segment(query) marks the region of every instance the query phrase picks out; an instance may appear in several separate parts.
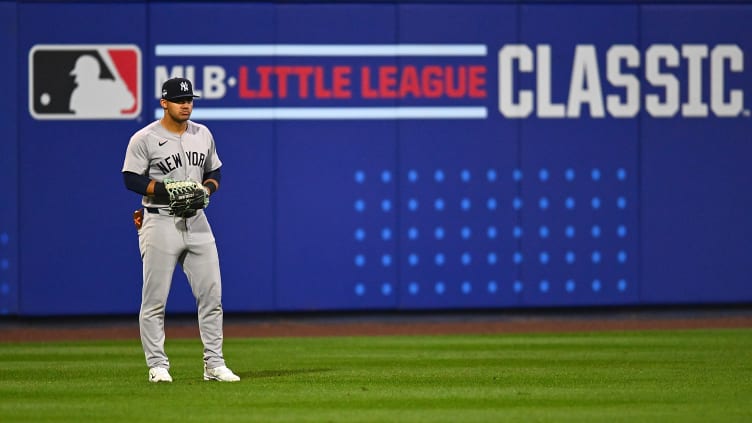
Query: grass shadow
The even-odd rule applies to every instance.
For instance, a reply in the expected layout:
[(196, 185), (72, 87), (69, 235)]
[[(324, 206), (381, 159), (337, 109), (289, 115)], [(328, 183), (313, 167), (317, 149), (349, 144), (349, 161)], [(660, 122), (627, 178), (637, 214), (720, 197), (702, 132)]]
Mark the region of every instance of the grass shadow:
[(282, 377), (303, 374), (320, 373), (332, 371), (335, 369), (325, 368), (311, 368), (307, 369), (292, 369), (270, 370), (259, 370), (243, 372), (236, 372), (242, 378), (269, 378)]

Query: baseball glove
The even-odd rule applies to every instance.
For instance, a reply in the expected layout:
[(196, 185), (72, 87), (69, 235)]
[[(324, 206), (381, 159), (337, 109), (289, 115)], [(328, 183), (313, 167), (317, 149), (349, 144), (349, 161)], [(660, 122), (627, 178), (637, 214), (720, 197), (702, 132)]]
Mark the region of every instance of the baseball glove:
[(183, 181), (179, 180), (166, 179), (164, 183), (169, 196), (169, 209), (172, 214), (179, 217), (191, 217), (196, 215), (197, 210), (206, 208), (209, 203), (209, 196), (207, 190), (201, 185), (195, 181), (187, 180)]

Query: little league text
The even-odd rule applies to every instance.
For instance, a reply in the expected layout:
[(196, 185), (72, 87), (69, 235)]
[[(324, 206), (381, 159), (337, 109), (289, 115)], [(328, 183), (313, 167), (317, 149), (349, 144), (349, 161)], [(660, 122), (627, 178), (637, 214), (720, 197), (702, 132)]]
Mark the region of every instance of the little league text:
[[(691, 118), (749, 116), (749, 111), (744, 108), (744, 91), (734, 84), (734, 76), (744, 72), (744, 52), (739, 46), (731, 44), (712, 45), (694, 44), (675, 45), (655, 44), (641, 50), (632, 44), (615, 45), (599, 50), (595, 45), (581, 44), (566, 52), (571, 58), (566, 65), (553, 62), (559, 53), (550, 45), (507, 44), (498, 49), (494, 71), (486, 58), (465, 58), (463, 63), (438, 63), (439, 59), (417, 63), (402, 58), (399, 64), (310, 64), (240, 64), (232, 71), (218, 64), (201, 65), (197, 76), (197, 65), (156, 65), (155, 70), (155, 96), (159, 98), (161, 82), (172, 77), (184, 77), (197, 81), (196, 93), (208, 100), (221, 100), (230, 94), (243, 101), (327, 101), (326, 105), (344, 105), (345, 101), (414, 100), (450, 102), (454, 100), (482, 104), (495, 92), (498, 112), (506, 118), (575, 118), (634, 117), (642, 110), (656, 118), (684, 117)], [(562, 73), (567, 83), (562, 88), (561, 79)]]

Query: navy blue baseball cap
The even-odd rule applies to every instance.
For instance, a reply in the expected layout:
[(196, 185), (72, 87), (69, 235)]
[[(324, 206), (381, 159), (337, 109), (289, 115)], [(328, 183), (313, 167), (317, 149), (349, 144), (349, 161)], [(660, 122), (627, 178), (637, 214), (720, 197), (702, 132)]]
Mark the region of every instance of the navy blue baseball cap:
[(184, 98), (199, 98), (199, 95), (194, 95), (191, 81), (184, 78), (172, 78), (164, 82), (162, 86), (162, 94), (161, 98), (169, 101)]

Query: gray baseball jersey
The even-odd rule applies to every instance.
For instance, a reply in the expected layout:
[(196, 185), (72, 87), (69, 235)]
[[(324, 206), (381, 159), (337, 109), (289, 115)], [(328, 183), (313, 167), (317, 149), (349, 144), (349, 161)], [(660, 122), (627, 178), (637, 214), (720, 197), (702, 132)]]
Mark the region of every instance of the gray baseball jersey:
[[(164, 349), (165, 334), (164, 329), (165, 308), (175, 267), (179, 263), (186, 275), (197, 303), (199, 327), (204, 349), (203, 358), (208, 369), (226, 365), (222, 354), (223, 334), (223, 313), (221, 301), (221, 280), (218, 256), (213, 234), (203, 209), (193, 217), (181, 218), (169, 215), (165, 204), (157, 204), (152, 197), (143, 196), (142, 203), (147, 211), (143, 217), (143, 223), (139, 231), (139, 244), (143, 265), (143, 283), (141, 309), (139, 317), (141, 338), (147, 364), (150, 368), (159, 366), (169, 369), (170, 365)], [(213, 137), (206, 126), (189, 121), (185, 132), (179, 135), (166, 130), (159, 121), (155, 121), (134, 134), (128, 145), (123, 170), (146, 176), (160, 182), (167, 178), (179, 180), (192, 180), (201, 183), (204, 173), (218, 169), (222, 164), (217, 154)]]
[[(135, 133), (129, 143), (122, 172), (131, 172), (141, 175), (145, 175), (159, 182), (167, 178), (178, 180), (191, 180), (202, 183), (203, 174), (218, 169), (222, 164), (217, 154), (214, 140), (212, 134), (206, 126), (190, 121), (185, 132), (181, 135), (174, 134), (166, 130), (157, 120)], [(142, 203), (145, 207), (165, 206), (154, 204), (154, 198), (144, 196)]]

